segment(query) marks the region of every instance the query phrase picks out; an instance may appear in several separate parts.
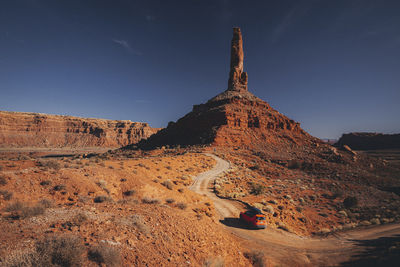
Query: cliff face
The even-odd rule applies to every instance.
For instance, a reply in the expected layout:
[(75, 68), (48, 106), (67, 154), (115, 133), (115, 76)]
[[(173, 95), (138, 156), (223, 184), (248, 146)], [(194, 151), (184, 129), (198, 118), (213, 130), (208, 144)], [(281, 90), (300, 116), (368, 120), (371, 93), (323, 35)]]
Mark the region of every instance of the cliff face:
[(0, 111), (0, 147), (80, 147), (119, 147), (136, 143), (141, 140), (147, 138), (158, 131), (158, 128), (152, 128), (146, 123), (142, 123), (127, 121), (120, 121), (99, 119), (83, 118), (67, 116), (51, 115), (36, 113), (29, 113)]
[(240, 29), (234, 27), (231, 45), (231, 60), (228, 85), (228, 89), (208, 101), (207, 103), (193, 106), (193, 110), (175, 123), (170, 123), (167, 127), (148, 139), (139, 143), (139, 147), (147, 149), (169, 145), (175, 146), (179, 145), (184, 146), (202, 144), (208, 144), (226, 146), (231, 146), (252, 147), (267, 144), (281, 145), (294, 144), (300, 145), (306, 142), (313, 142), (318, 141), (301, 129), (299, 124), (283, 115), (274, 109), (266, 102), (257, 97), (248, 91), (247, 84), (247, 73), (243, 71), (243, 61), (244, 57), (242, 43), (243, 43)]
[(351, 148), (357, 150), (364, 150), (387, 149), (400, 149), (400, 134), (392, 134), (370, 133), (359, 133), (355, 133), (343, 134), (342, 136), (334, 146), (340, 146), (347, 145)]

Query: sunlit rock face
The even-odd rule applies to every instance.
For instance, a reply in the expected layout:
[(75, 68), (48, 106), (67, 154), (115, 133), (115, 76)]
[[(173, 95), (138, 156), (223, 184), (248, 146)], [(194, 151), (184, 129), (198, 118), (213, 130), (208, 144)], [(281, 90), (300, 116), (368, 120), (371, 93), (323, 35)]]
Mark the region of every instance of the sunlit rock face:
[(150, 127), (147, 123), (133, 122), (125, 120), (120, 121), (99, 119), (83, 118), (35, 113), (11, 112), (0, 111), (0, 147), (46, 147), (50, 148), (71, 147), (119, 147), (136, 143), (150, 136), (160, 129)]

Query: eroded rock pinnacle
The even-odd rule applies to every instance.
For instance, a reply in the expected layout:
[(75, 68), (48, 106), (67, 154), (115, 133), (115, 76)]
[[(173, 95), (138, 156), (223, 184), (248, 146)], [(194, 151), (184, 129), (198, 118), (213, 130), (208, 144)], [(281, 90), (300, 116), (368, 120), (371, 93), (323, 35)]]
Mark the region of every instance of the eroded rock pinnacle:
[(243, 61), (244, 57), (243, 48), (243, 42), (240, 28), (236, 27), (233, 30), (233, 37), (231, 43), (231, 54), (230, 71), (228, 85), (228, 90), (241, 91), (247, 91), (247, 83), (248, 77), (246, 72), (243, 72)]

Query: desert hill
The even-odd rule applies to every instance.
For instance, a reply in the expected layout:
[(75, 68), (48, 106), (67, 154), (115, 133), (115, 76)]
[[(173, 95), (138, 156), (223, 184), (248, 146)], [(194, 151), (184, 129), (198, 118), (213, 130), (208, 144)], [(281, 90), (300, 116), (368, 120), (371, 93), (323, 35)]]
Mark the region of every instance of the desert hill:
[(83, 118), (68, 116), (52, 115), (37, 113), (29, 113), (0, 111), (0, 147), (44, 147), (48, 148), (71, 147), (101, 147), (114, 148), (135, 143), (150, 136), (160, 129), (150, 127), (147, 123), (133, 122), (126, 120), (112, 120)]

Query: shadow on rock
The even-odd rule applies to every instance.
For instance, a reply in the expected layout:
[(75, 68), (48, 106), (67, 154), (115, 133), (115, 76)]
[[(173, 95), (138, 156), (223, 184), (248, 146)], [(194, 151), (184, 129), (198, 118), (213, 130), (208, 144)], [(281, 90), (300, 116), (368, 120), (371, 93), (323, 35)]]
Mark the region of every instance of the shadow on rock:
[(340, 266), (399, 266), (400, 260), (400, 235), (396, 235), (391, 237), (382, 237), (377, 239), (367, 240), (353, 240), (362, 251), (354, 256), (348, 261), (341, 264)]

